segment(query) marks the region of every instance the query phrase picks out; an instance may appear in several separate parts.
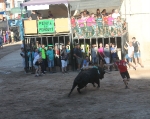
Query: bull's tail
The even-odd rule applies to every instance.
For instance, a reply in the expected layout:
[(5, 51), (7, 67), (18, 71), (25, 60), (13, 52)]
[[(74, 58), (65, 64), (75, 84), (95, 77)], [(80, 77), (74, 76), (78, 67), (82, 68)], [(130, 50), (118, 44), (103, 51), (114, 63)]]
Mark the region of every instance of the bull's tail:
[(78, 85), (74, 82), (71, 90), (69, 94), (68, 93), (68, 97), (69, 97), (74, 89), (74, 88)]

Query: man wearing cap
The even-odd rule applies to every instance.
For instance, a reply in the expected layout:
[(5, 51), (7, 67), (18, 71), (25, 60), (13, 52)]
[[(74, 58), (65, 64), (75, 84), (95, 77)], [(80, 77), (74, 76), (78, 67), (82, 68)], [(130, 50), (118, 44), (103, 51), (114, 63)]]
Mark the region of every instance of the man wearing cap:
[(54, 52), (51, 46), (48, 46), (48, 49), (46, 53), (47, 57), (48, 66), (50, 73), (53, 73), (54, 72), (53, 67), (54, 69)]

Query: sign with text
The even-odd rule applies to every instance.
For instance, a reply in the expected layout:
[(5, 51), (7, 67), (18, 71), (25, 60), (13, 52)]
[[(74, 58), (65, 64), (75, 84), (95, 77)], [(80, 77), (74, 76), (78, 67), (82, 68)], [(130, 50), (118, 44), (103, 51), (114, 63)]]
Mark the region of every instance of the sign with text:
[(55, 32), (54, 21), (53, 19), (47, 19), (45, 20), (39, 20), (38, 23), (38, 33), (42, 33), (40, 34), (45, 33), (54, 33)]

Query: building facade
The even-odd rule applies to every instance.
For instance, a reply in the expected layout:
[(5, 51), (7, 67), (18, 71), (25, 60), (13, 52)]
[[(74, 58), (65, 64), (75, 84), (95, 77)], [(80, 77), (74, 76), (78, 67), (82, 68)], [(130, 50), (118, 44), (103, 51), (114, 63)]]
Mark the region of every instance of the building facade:
[(150, 9), (149, 4), (150, 6), (150, 0), (124, 0), (123, 2), (120, 11), (121, 9), (122, 18), (123, 16), (126, 20), (128, 24), (128, 27), (129, 41), (133, 38), (131, 37), (136, 37), (136, 38), (140, 43), (141, 47), (140, 47), (142, 59), (143, 61), (150, 60), (150, 32), (149, 34), (150, 28)]
[(12, 8), (16, 7), (20, 7), (20, 3), (23, 3), (25, 1), (23, 0), (0, 0), (0, 3), (1, 11), (10, 11)]

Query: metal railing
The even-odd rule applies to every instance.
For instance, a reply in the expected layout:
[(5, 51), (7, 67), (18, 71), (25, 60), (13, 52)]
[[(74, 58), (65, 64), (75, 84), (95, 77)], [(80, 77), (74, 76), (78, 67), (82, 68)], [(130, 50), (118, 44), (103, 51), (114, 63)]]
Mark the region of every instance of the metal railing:
[(120, 22), (118, 23), (113, 23), (112, 25), (104, 24), (97, 23), (93, 23), (93, 25), (89, 26), (85, 23), (80, 24), (76, 23), (76, 24), (73, 28), (72, 26), (72, 31), (74, 35), (74, 37), (72, 38), (76, 39), (85, 38), (100, 37), (108, 38), (109, 37), (121, 37), (124, 32), (126, 32), (126, 26)]

